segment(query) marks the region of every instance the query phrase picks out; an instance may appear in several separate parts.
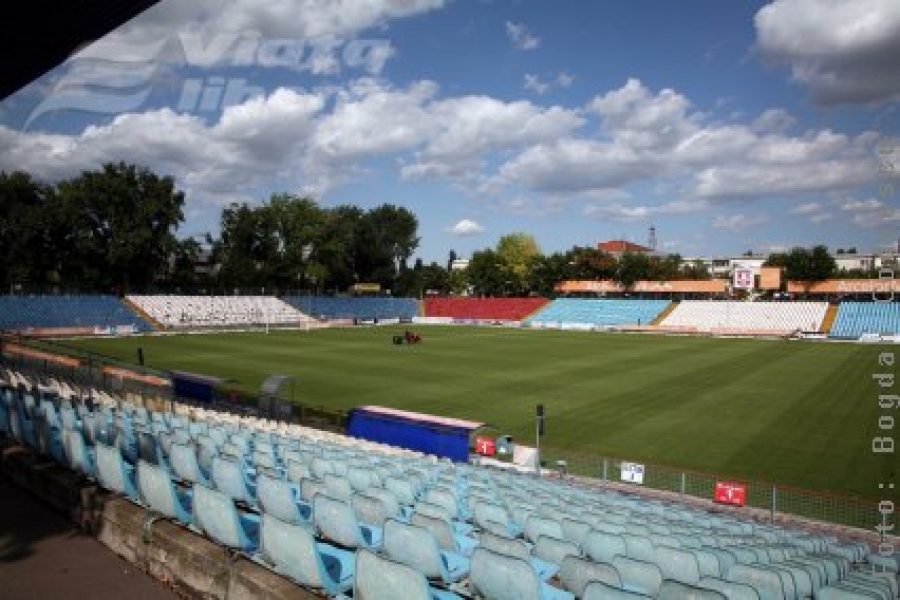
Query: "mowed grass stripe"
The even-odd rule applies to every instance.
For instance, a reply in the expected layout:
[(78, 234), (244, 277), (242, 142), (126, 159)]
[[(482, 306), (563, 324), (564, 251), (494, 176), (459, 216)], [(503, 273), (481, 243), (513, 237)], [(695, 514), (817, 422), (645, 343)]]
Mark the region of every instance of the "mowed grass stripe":
[(252, 392), (269, 373), (284, 373), (296, 376), (296, 398), (310, 404), (339, 408), (375, 404), (485, 421), (529, 444), (534, 442), (534, 405), (542, 402), (547, 408), (547, 435), (543, 444), (560, 452), (594, 453), (822, 490), (847, 491), (878, 498), (874, 482), (876, 462), (871, 460), (870, 442), (877, 420), (877, 393), (867, 379), (876, 361), (871, 346), (709, 338), (594, 334), (490, 328), (418, 327), (425, 341), (419, 346), (393, 346), (391, 337), (403, 331), (403, 326), (333, 330), (86, 340), (78, 345), (132, 361), (141, 345), (150, 366), (225, 376)]

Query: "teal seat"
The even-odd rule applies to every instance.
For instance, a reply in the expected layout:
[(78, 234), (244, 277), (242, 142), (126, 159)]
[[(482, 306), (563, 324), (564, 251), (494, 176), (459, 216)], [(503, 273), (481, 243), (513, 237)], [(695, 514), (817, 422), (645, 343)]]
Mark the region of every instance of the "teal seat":
[(541, 580), (547, 581), (559, 571), (559, 565), (543, 560), (532, 555), (529, 548), (523, 541), (510, 538), (484, 531), (479, 536), (481, 546), (492, 551), (524, 560), (529, 564)]
[(643, 594), (614, 587), (604, 582), (596, 581), (588, 584), (585, 588), (582, 600), (643, 600), (654, 597)]
[(470, 537), (455, 532), (449, 522), (437, 517), (432, 517), (415, 511), (410, 518), (411, 523), (429, 530), (436, 540), (439, 546), (442, 550), (454, 552), (458, 553), (466, 557), (470, 557), (474, 549), (478, 545), (477, 541)]
[(192, 494), (190, 490), (181, 491), (177, 489), (168, 472), (161, 467), (139, 459), (136, 469), (136, 483), (139, 497), (146, 506), (185, 525), (195, 525), (192, 513)]
[(92, 478), (96, 476), (96, 470), (94, 454), (94, 449), (86, 445), (82, 432), (76, 429), (74, 430), (63, 430), (63, 436), (64, 452), (70, 467), (74, 470)]
[(473, 551), (470, 584), (473, 592), (479, 597), (494, 600), (574, 600), (575, 596), (571, 592), (550, 586), (541, 580), (531, 565), (524, 559), (492, 551), (482, 546)]
[(717, 591), (723, 594), (730, 600), (760, 600), (760, 597), (756, 589), (749, 585), (726, 581), (727, 580), (711, 577), (703, 577), (697, 585), (700, 587)]
[(353, 587), (353, 600), (360, 600), (451, 600), (461, 600), (461, 596), (449, 591), (430, 587), (424, 575), (407, 565), (378, 555), (370, 551), (362, 549), (356, 553), (355, 580)]
[(98, 443), (95, 447), (95, 453), (98, 482), (106, 489), (124, 495), (135, 501), (139, 501), (135, 479), (135, 468), (124, 460), (118, 447)]
[(621, 577), (616, 569), (611, 564), (594, 561), (584, 557), (573, 555), (567, 555), (560, 564), (559, 579), (564, 588), (571, 592), (578, 598), (582, 598), (586, 586), (593, 581), (600, 581), (616, 588), (622, 587)]
[(428, 529), (392, 519), (385, 522), (384, 529), (383, 550), (387, 557), (414, 568), (431, 580), (437, 580), (447, 585), (455, 583), (468, 575), (470, 566), (469, 560), (461, 554), (440, 549), (437, 542)]
[(194, 484), (193, 489), (193, 513), (194, 521), (201, 530), (214, 540), (226, 546), (249, 553), (255, 552), (259, 544), (259, 515), (251, 513), (239, 512), (236, 507), (232, 498), (225, 493), (212, 489), (200, 484)]
[(664, 579), (669, 579), (691, 585), (698, 583), (700, 579), (699, 563), (696, 556), (691, 551), (665, 546), (657, 546), (655, 550), (655, 562), (662, 572)]
[(299, 488), (296, 484), (278, 479), (265, 474), (260, 474), (257, 480), (257, 498), (261, 510), (276, 517), (282, 521), (293, 524), (310, 523), (312, 516), (312, 506), (300, 498)]
[(316, 541), (310, 527), (306, 525), (285, 522), (268, 513), (263, 513), (260, 535), (260, 553), (265, 561), (273, 565), (276, 571), (292, 579), (301, 585), (320, 590), (331, 596), (336, 596), (349, 590), (353, 586), (354, 572), (354, 557), (353, 553), (322, 542)]
[(620, 575), (623, 589), (637, 593), (657, 597), (663, 580), (662, 574), (658, 566), (651, 562), (642, 561), (618, 555), (609, 562), (616, 568)]
[(622, 537), (618, 535), (596, 530), (592, 530), (585, 536), (584, 547), (585, 554), (595, 561), (602, 562), (610, 562), (615, 555), (627, 556), (627, 550), (625, 541)]
[(172, 442), (170, 446), (169, 455), (169, 463), (174, 476), (183, 481), (203, 485), (209, 487), (215, 486), (205, 472), (201, 469), (194, 446), (176, 442)]
[(249, 506), (256, 506), (256, 485), (249, 481), (244, 469), (239, 461), (222, 456), (218, 456), (213, 459), (212, 479), (216, 489), (226, 494), (236, 501), (245, 503)]
[(657, 600), (730, 600), (723, 592), (703, 587), (696, 586), (673, 580), (667, 579), (663, 581)]
[(380, 528), (370, 526), (360, 523), (352, 506), (348, 503), (319, 492), (313, 499), (313, 523), (317, 531), (325, 538), (343, 547), (354, 548), (380, 549), (382, 544), (382, 532)]

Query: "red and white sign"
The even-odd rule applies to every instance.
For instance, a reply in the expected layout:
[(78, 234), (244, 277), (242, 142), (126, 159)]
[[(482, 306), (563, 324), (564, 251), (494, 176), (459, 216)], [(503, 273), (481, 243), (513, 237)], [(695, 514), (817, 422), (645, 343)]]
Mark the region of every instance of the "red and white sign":
[(723, 482), (715, 482), (714, 501), (720, 503), (738, 506), (744, 506), (746, 498), (746, 485), (741, 483)]
[(486, 456), (494, 456), (496, 452), (494, 439), (486, 436), (476, 436), (475, 441), (475, 447), (476, 453)]
[(754, 286), (754, 274), (752, 269), (746, 268), (734, 268), (733, 288), (738, 289), (752, 289)]

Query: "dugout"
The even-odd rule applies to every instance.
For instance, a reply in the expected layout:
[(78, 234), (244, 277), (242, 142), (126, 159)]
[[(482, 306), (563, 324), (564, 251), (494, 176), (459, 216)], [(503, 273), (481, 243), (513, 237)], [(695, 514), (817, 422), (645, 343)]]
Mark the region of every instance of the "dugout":
[(223, 384), (227, 380), (217, 377), (182, 371), (171, 371), (170, 375), (172, 383), (173, 395), (177, 397), (193, 400), (208, 404), (213, 402), (215, 389)]
[(457, 462), (469, 462), (470, 437), (473, 432), (483, 427), (484, 423), (463, 420), (406, 411), (377, 406), (361, 406), (351, 410), (348, 417), (347, 434), (355, 437), (430, 454)]

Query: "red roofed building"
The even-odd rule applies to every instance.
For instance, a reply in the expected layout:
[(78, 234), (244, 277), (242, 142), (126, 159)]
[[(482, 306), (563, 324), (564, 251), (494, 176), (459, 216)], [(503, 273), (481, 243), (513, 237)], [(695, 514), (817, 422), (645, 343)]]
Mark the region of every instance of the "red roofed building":
[(602, 251), (617, 257), (625, 253), (646, 254), (654, 255), (656, 252), (647, 247), (624, 240), (608, 240), (610, 241), (600, 242), (597, 246), (598, 250)]

